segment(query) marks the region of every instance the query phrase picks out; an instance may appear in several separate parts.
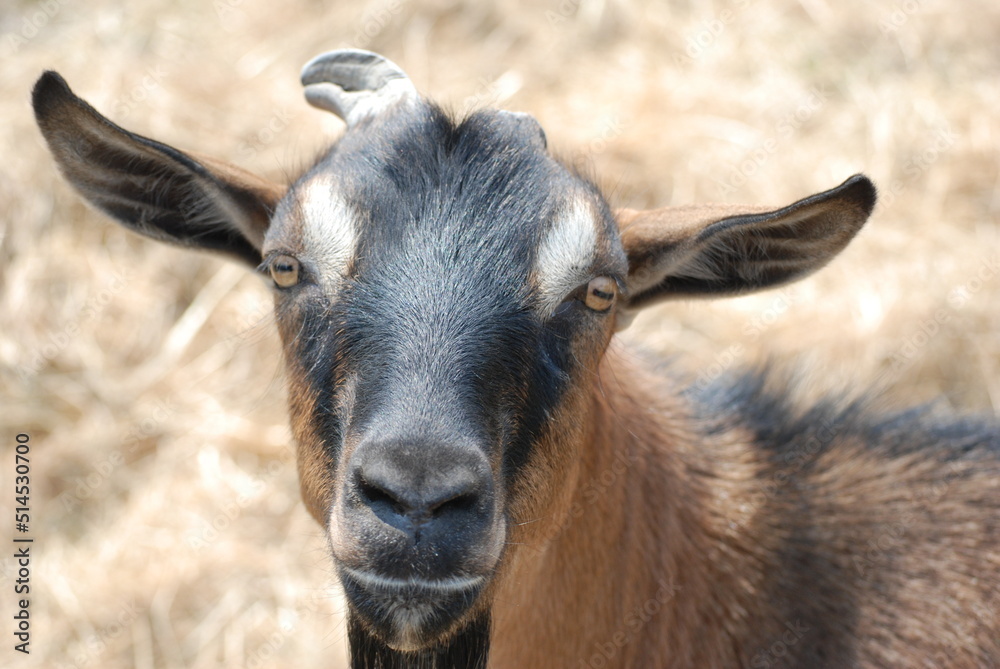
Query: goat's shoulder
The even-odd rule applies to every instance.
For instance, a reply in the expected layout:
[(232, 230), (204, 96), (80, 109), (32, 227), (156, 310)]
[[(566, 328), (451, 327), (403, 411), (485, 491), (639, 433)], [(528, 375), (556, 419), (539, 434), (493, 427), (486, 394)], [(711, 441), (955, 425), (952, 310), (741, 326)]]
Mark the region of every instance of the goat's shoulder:
[[(781, 603), (783, 620), (809, 628), (814, 649), (853, 663), (898, 664), (900, 658), (933, 657), (972, 661), (998, 649), (988, 631), (1000, 623), (1000, 584), (978, 578), (1000, 567), (1000, 426), (994, 418), (953, 414), (932, 403), (904, 409), (888, 409), (873, 392), (852, 397), (840, 393), (809, 402), (796, 401), (793, 378), (764, 368), (737, 373), (713, 383), (690, 387), (685, 394), (702, 429), (709, 452), (738, 434), (758, 466), (756, 477), (743, 486), (730, 504), (731, 516), (740, 522), (739, 540), (749, 552), (758, 540), (772, 543), (758, 586), (770, 601)], [(885, 640), (869, 647), (855, 647), (851, 640), (858, 625), (886, 631)]]

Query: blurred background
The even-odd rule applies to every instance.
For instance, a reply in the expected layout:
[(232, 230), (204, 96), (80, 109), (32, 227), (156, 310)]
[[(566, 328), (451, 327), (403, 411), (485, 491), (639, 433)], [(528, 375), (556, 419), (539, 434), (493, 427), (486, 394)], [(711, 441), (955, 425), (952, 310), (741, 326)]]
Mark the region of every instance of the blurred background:
[(814, 277), (790, 287), (740, 299), (666, 304), (638, 319), (626, 338), (673, 356), (697, 383), (756, 359), (778, 358), (801, 370), (802, 386), (808, 389), (886, 387), (896, 403), (938, 399), (943, 405), (995, 414), (1000, 400), (1000, 169), (1000, 5), (990, 0), (798, 1), (508, 0), (373, 0), (362, 2), (231, 0), (87, 0), (4, 1), (0, 8), (0, 419), (3, 442), (0, 518), (11, 527), (14, 434), (30, 434), (32, 478), (32, 654), (26, 657), (10, 649), (12, 551), (3, 549), (4, 667), (337, 667), (345, 664), (343, 615), (321, 533), (300, 504), (285, 410), (282, 366), (267, 287), (235, 264), (155, 244), (128, 233), (86, 207), (58, 175), (32, 120), (28, 93), (42, 69), (56, 69), (94, 106), (120, 125), (181, 148), (211, 154), (276, 178), (291, 178), (342, 130), (339, 120), (305, 105), (298, 81), (299, 67), (318, 52), (349, 45), (380, 51), (405, 68), (421, 91), (459, 113), (490, 104), (532, 113), (543, 123), (554, 151), (592, 172), (615, 206), (645, 207), (711, 201), (786, 204), (865, 171), (879, 184), (882, 199), (869, 225), (843, 255)]

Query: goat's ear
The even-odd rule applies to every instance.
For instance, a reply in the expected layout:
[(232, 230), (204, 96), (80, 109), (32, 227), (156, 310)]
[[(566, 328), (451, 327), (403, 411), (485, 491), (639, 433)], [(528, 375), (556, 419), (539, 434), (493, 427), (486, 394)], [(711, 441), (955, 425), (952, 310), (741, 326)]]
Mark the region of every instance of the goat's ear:
[(273, 209), (286, 188), (218, 160), (200, 156), (196, 158), (171, 147), (127, 131), (111, 122), (74, 94), (61, 76), (50, 71), (43, 74), (34, 87), (32, 101), (37, 122), (63, 174), (87, 200), (134, 231), (156, 239), (190, 248), (198, 248), (227, 254), (253, 266), (261, 261), (260, 251)]
[(627, 301), (623, 306), (626, 314), (656, 301), (674, 298), (741, 294), (782, 284), (802, 277), (821, 267), (841, 251), (860, 229), (872, 211), (876, 200), (875, 186), (864, 175), (855, 175), (836, 188), (812, 196), (780, 209), (731, 205), (704, 205), (672, 207), (648, 211), (620, 210), (617, 214), (622, 240), (629, 262)]

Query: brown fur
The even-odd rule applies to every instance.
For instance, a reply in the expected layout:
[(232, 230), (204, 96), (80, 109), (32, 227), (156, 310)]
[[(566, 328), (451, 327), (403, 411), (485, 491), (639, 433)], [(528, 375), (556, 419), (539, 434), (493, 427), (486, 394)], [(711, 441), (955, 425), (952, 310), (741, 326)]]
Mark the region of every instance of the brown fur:
[[(736, 424), (713, 438), (699, 433), (699, 425), (676, 386), (630, 361), (629, 355), (613, 346), (601, 365), (600, 378), (589, 394), (589, 410), (576, 415), (586, 439), (573, 446), (580, 472), (561, 481), (566, 488), (560, 510), (554, 516), (520, 528), (495, 604), (491, 667), (963, 666), (996, 666), (1000, 653), (996, 631), (1000, 628), (1000, 533), (996, 513), (1000, 499), (1000, 466), (958, 462), (952, 468), (966, 478), (945, 484), (940, 466), (926, 457), (888, 458), (849, 440), (836, 441), (809, 476), (796, 480), (760, 505), (756, 500), (769, 471), (748, 431)], [(816, 507), (816, 543), (845, 580), (831, 583), (831, 574), (786, 560), (787, 540), (802, 520), (795, 500), (799, 487)], [(810, 600), (830, 615), (823, 628), (793, 609)], [(869, 541), (885, 548), (885, 555), (870, 554)], [(825, 657), (812, 655), (821, 644), (827, 651)], [(851, 613), (837, 620), (836, 611)]]

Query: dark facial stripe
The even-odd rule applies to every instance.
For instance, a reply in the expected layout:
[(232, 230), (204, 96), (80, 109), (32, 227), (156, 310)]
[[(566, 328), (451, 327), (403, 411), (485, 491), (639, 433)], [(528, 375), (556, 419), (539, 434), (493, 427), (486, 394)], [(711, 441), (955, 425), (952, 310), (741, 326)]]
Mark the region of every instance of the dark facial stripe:
[[(309, 172), (308, 180), (336, 174), (337, 191), (357, 215), (355, 254), (326, 317), (305, 314), (298, 351), (319, 399), (316, 423), (328, 444), (342, 435), (336, 383), (350, 373), (358, 378), (357, 403), (351, 407), (351, 430), (361, 430), (375, 416), (396, 415), (401, 422), (419, 418), (464, 433), (471, 431), (486, 443), (506, 446), (502, 459), (505, 477), (516, 476), (531, 459), (531, 448), (562, 396), (572, 372), (571, 346), (577, 322), (573, 312), (551, 320), (541, 318), (533, 285), (537, 249), (557, 218), (582, 207), (569, 204), (577, 196), (598, 202), (592, 187), (573, 175), (547, 155), (534, 130), (494, 112), (480, 112), (457, 124), (430, 104), (403, 114), (376, 119), (350, 133)], [(604, 230), (588, 219), (592, 239), (580, 257), (599, 265), (604, 248), (595, 242)]]

